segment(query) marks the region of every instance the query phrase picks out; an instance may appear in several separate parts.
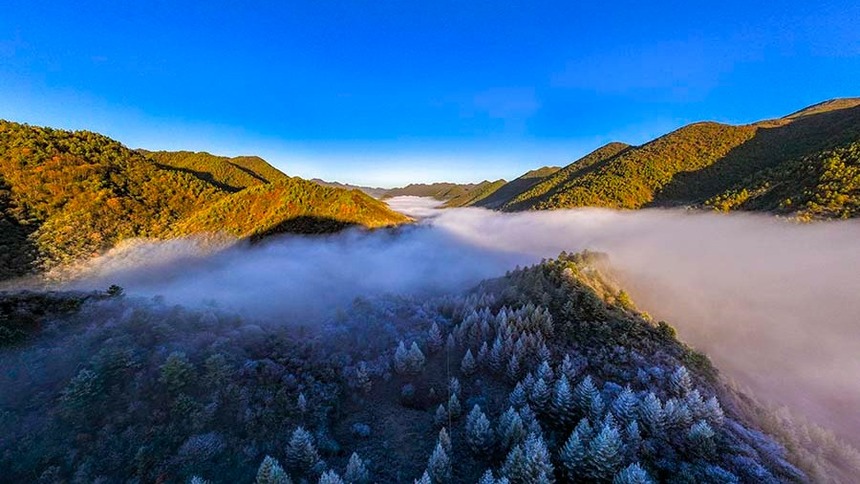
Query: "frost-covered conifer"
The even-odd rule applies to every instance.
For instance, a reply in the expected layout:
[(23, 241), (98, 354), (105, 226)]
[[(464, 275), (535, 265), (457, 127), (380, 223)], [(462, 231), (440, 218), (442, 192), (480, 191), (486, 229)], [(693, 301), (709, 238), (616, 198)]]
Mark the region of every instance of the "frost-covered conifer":
[(684, 399), (684, 401), (690, 413), (692, 419), (695, 421), (701, 420), (706, 418), (706, 404), (698, 389), (694, 389), (688, 393)]
[(461, 395), (461, 385), (458, 378), (454, 377), (450, 377), (448, 384), (448, 390), (450, 394), (457, 395), (459, 398)]
[(575, 406), (573, 393), (566, 375), (561, 373), (554, 386), (551, 404), (552, 412), (555, 418), (556, 424), (564, 426), (571, 424), (574, 418)]
[(489, 453), (492, 447), (494, 434), (489, 420), (481, 410), (479, 405), (475, 405), (467, 417), (466, 428), (466, 439), (473, 453), (477, 455), (485, 455)]
[(574, 400), (581, 413), (590, 414), (592, 409), (592, 403), (599, 394), (599, 392), (589, 374), (574, 388)]
[(446, 424), (448, 420), (448, 416), (444, 407), (441, 403), (437, 408), (436, 413), (435, 411), (434, 421), (437, 426), (441, 426)]
[(499, 419), (498, 432), (501, 447), (506, 451), (518, 444), (524, 439), (526, 432), (522, 419), (513, 407), (509, 407), (507, 411), (503, 413)]
[(470, 376), (474, 374), (476, 370), (476, 363), (470, 348), (468, 349), (465, 354), (461, 362), (461, 366), (460, 367), (463, 374), (467, 376)]
[(506, 376), (511, 383), (518, 381), (520, 373), (520, 363), (519, 358), (517, 354), (512, 354), (508, 362), (506, 369)]
[(448, 455), (445, 451), (441, 443), (438, 442), (428, 462), (427, 471), (435, 484), (448, 483), (451, 478), (451, 463)]
[(692, 423), (692, 418), (686, 404), (674, 398), (667, 401), (664, 407), (664, 420), (667, 428), (678, 429), (687, 429)]
[(543, 380), (547, 383), (551, 383), (554, 378), (554, 374), (547, 360), (542, 360), (536, 371), (536, 377)]
[(540, 434), (542, 431), (540, 424), (535, 413), (527, 403), (526, 405), (519, 409), (519, 414), (522, 420), (526, 430), (526, 434), (534, 434), (532, 433)]
[(303, 392), (299, 392), (296, 403), (298, 411), (302, 414), (307, 413), (308, 407), (308, 403), (306, 398)]
[(255, 484), (293, 484), (288, 474), (286, 473), (277, 460), (267, 455), (263, 460), (258, 469)]
[(660, 435), (664, 428), (663, 405), (652, 391), (640, 402), (639, 409), (640, 420), (644, 424), (651, 436)]
[(444, 426), (440, 431), (438, 435), (438, 442), (442, 444), (442, 446), (446, 453), (450, 455), (452, 452), (452, 443), (449, 435), (446, 428)]
[(503, 346), (501, 338), (497, 336), (494, 341), (488, 357), (489, 366), (492, 371), (498, 374), (505, 368), (505, 356), (503, 350)]
[(621, 424), (625, 425), (636, 417), (638, 399), (635, 394), (629, 386), (626, 386), (618, 395), (613, 402), (611, 406), (611, 411), (619, 421)]
[(426, 359), (416, 342), (413, 342), (409, 350), (407, 358), (408, 364), (407, 362), (408, 373), (413, 374), (417, 374), (423, 371)]
[(321, 460), (313, 441), (312, 435), (300, 426), (293, 433), (286, 449), (286, 457), (285, 462), (290, 469), (300, 473), (317, 473), (324, 465)]
[(597, 393), (592, 400), (590, 409), (589, 414), (592, 420), (596, 422), (600, 420), (603, 415), (605, 408), (604, 400), (601, 394)]
[(451, 419), (458, 419), (462, 412), (462, 408), (458, 397), (456, 393), (451, 393), (448, 403), (448, 413)]
[(550, 389), (543, 378), (538, 378), (531, 390), (529, 397), (529, 402), (536, 411), (542, 413), (547, 410), (551, 394)]
[(513, 407), (517, 408), (521, 407), (527, 403), (527, 396), (525, 391), (521, 382), (518, 382), (509, 397), (509, 402)]
[(642, 439), (637, 420), (633, 419), (627, 425), (624, 430), (625, 440), (625, 455), (627, 460), (631, 460), (638, 456), (641, 447)]
[(587, 455), (586, 445), (583, 440), (578, 431), (574, 429), (560, 451), (559, 459), (569, 480), (574, 482), (583, 478), (585, 474), (586, 459)]
[(329, 470), (324, 472), (320, 478), (319, 484), (345, 484), (344, 480), (333, 470)]
[(539, 434), (533, 433), (528, 436), (522, 445), (525, 458), (525, 471), (527, 482), (534, 483), (550, 483), (554, 482), (554, 470), (548, 449), (543, 439)]
[(611, 484), (653, 484), (654, 482), (643, 468), (642, 468), (638, 462), (631, 464), (616, 474)]
[(409, 363), (408, 361), (409, 353), (403, 341), (400, 341), (394, 355), (394, 361), (395, 371), (399, 374), (403, 375), (408, 373)]
[(446, 349), (449, 353), (454, 351), (456, 348), (456, 341), (454, 336), (453, 333), (450, 333), (447, 338), (446, 343)]
[(500, 472), (513, 484), (523, 484), (527, 483), (526, 459), (522, 443), (514, 447), (507, 455), (504, 463)]
[(692, 379), (687, 368), (683, 366), (679, 366), (670, 376), (670, 386), (674, 395), (680, 398), (685, 397), (693, 388), (693, 384)]
[(713, 440), (715, 433), (706, 421), (702, 420), (691, 426), (687, 434), (690, 448), (693, 453), (701, 457), (706, 457), (711, 455), (715, 450), (715, 444)]
[(483, 367), (481, 368), (486, 368), (488, 355), (489, 351), (487, 343), (483, 342), (479, 350), (476, 358), (478, 366)]
[(619, 431), (613, 424), (607, 423), (595, 437), (591, 441), (588, 448), (587, 466), (587, 476), (595, 481), (603, 482), (611, 479), (621, 466), (624, 457), (622, 443)]
[(346, 468), (344, 477), (346, 481), (352, 484), (370, 484), (370, 474), (364, 462), (357, 453), (353, 452)]
[(427, 342), (428, 348), (431, 353), (434, 353), (443, 347), (444, 342), (442, 334), (436, 322), (434, 322), (431, 326), (428, 332), (428, 338)]
[(710, 424), (714, 426), (718, 426), (723, 423), (724, 415), (723, 411), (716, 397), (710, 397), (705, 403), (705, 418)]
[(209, 484), (211, 483), (207, 480), (201, 477), (195, 475), (190, 478), (188, 482), (190, 484)]
[(418, 479), (414, 480), (414, 484), (433, 484), (433, 482), (427, 470), (426, 469), (422, 476)]

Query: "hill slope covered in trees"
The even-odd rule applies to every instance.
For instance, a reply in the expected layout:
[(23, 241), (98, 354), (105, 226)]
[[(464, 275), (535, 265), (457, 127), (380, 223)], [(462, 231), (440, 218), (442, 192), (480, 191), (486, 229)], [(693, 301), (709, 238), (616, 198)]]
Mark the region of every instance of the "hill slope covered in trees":
[[(738, 126), (707, 122), (693, 123), (640, 146), (612, 143), (604, 146), (550, 175), (527, 189), (507, 198), (496, 196), (487, 207), (510, 211), (552, 209), (592, 206), (622, 209), (685, 206), (731, 210), (762, 210), (804, 218), (846, 218), (860, 215), (860, 98), (848, 98), (820, 103), (779, 119)], [(506, 187), (501, 187), (496, 194), (506, 193)]]
[[(235, 235), (259, 234), (291, 229), (288, 220), (303, 215), (302, 232), (317, 232), (352, 224), (378, 226), (402, 223), (408, 220), (367, 195), (323, 187), (284, 175), (261, 159), (253, 157), (225, 158), (202, 153), (155, 153), (134, 151), (105, 136), (85, 131), (73, 132), (0, 121), (0, 279), (23, 274), (89, 257), (109, 249), (122, 240), (138, 237), (159, 238), (190, 234), (197, 230), (223, 230)], [(247, 206), (255, 209), (243, 213), (240, 222), (238, 212)]]
[(660, 482), (824, 482), (859, 471), (856, 453), (829, 436), (782, 419), (768, 420), (766, 411), (722, 382), (707, 358), (678, 342), (670, 325), (651, 322), (603, 272), (604, 258), (593, 254), (565, 255), (484, 283), (465, 293), (425, 299), (392, 296), (358, 300), (332, 319), (308, 328), (297, 321), (268, 324), (210, 308), (198, 311), (122, 295), (116, 289), (110, 294), (49, 293), (34, 303), (32, 294), (1, 294), (0, 327), (13, 327), (23, 334), (0, 354), (2, 367), (26, 367), (29, 371), (0, 373), (3, 432), (0, 436), (0, 482), (112, 481), (185, 482), (195, 476), (214, 482), (343, 482), (466, 482), (614, 482), (618, 484)]

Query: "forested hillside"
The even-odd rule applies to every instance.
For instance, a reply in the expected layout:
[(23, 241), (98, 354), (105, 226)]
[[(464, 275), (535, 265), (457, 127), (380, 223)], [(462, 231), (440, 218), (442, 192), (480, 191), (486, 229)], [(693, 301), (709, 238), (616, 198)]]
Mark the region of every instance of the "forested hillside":
[(528, 172), (513, 180), (498, 187), (490, 194), (475, 202), (470, 204), (471, 205), (494, 209), (501, 208), (504, 204), (520, 195), (557, 172), (561, 168), (555, 167), (543, 167)]
[(824, 482), (860, 473), (856, 452), (826, 433), (778, 418), (723, 383), (706, 357), (678, 342), (670, 325), (650, 321), (602, 271), (606, 260), (592, 253), (561, 257), (484, 283), (469, 292), (430, 299), (391, 297), (362, 299), (321, 324), (284, 320), (272, 325), (216, 310), (193, 310), (123, 295), (118, 287), (104, 294), (48, 293), (34, 304), (32, 294), (5, 294), (0, 297), (0, 328), (14, 328), (19, 336), (0, 353), (0, 366), (28, 370), (0, 373), (0, 424), (0, 482), (120, 481), (205, 482), (277, 483), (298, 482), (536, 483), (577, 481), (627, 483), (672, 482)]
[[(367, 195), (323, 187), (286, 176), (258, 158), (246, 157), (229, 159), (201, 153), (154, 153), (133, 151), (103, 135), (85, 131), (73, 132), (0, 121), (0, 275), (0, 279), (23, 274), (96, 255), (125, 239), (136, 237), (159, 238), (190, 233), (195, 226), (205, 230), (225, 230), (236, 235), (264, 233), (280, 224), (285, 231), (289, 229), (288, 220), (298, 215), (307, 216), (301, 232), (315, 232), (346, 224), (376, 226), (400, 223), (408, 220)], [(226, 199), (241, 194), (235, 200), (244, 204), (268, 204), (266, 208), (245, 213), (240, 227), (223, 208)], [(321, 227), (309, 227), (311, 221), (321, 221)], [(225, 217), (225, 225), (217, 224), (219, 217)], [(296, 188), (298, 193), (288, 193), (289, 188)], [(272, 185), (279, 188), (259, 188)]]
[(144, 150), (137, 150), (148, 158), (165, 167), (189, 173), (201, 179), (228, 191), (236, 191), (256, 185), (288, 180), (288, 176), (269, 164), (261, 158), (254, 156), (226, 157), (218, 156), (203, 152), (190, 152), (186, 151), (172, 152), (162, 151), (152, 152)]
[(467, 197), (470, 192), (486, 183), (491, 183), (486, 181), (479, 184), (460, 184), (444, 182), (429, 184), (410, 184), (404, 187), (390, 189), (385, 192), (382, 198), (385, 199), (400, 196), (430, 197), (441, 201), (445, 201), (460, 197)]
[[(711, 207), (720, 210), (762, 210), (806, 218), (844, 218), (857, 216), (860, 203), (857, 151), (860, 140), (860, 97), (823, 102), (779, 119), (738, 126), (707, 122), (691, 124), (640, 146), (611, 143), (598, 149), (508, 199), (496, 196), (488, 207), (509, 211), (551, 209), (590, 206), (626, 209), (674, 206)], [(507, 187), (501, 187), (496, 193), (505, 193)]]

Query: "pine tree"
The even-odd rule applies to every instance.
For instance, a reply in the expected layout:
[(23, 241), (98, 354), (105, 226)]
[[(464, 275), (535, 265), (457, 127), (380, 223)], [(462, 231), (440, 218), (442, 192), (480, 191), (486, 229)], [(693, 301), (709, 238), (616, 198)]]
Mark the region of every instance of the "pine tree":
[(542, 431), (539, 422), (535, 413), (527, 403), (526, 405), (519, 409), (519, 414), (522, 420), (526, 430), (526, 433), (529, 434), (535, 433), (540, 434)]
[(508, 451), (514, 446), (520, 443), (526, 437), (526, 429), (520, 416), (513, 407), (509, 407), (507, 411), (499, 418), (498, 432), (501, 446), (504, 451)]
[(692, 379), (687, 368), (683, 366), (679, 366), (670, 376), (670, 386), (674, 395), (680, 398), (685, 397), (693, 388), (693, 384)]
[(288, 474), (286, 473), (277, 460), (269, 456), (266, 456), (258, 468), (258, 472), (256, 478), (256, 484), (293, 484)]
[(474, 374), (476, 370), (476, 363), (471, 351), (469, 348), (463, 357), (460, 368), (462, 373), (467, 376), (470, 376)]
[(299, 413), (303, 414), (307, 413), (308, 407), (308, 403), (306, 398), (303, 392), (300, 392), (297, 398), (297, 403), (296, 403)]
[(718, 426), (723, 423), (724, 415), (723, 411), (716, 397), (710, 397), (705, 403), (705, 418), (711, 425)]
[(324, 472), (320, 478), (319, 484), (345, 484), (344, 480), (333, 470), (329, 470)]
[(586, 446), (578, 431), (573, 430), (560, 452), (559, 458), (569, 480), (572, 482), (582, 479), (585, 473), (586, 457), (587, 457)]
[(545, 443), (539, 434), (533, 433), (528, 436), (523, 444), (523, 450), (525, 457), (525, 474), (528, 482), (535, 483), (550, 483), (554, 482), (554, 471), (549, 452)]
[(503, 370), (505, 366), (503, 348), (503, 346), (501, 338), (497, 336), (494, 341), (488, 358), (490, 369), (497, 374)]
[(528, 483), (526, 471), (526, 459), (522, 443), (514, 447), (507, 455), (501, 470), (502, 474), (513, 484), (526, 484)]
[(300, 426), (293, 433), (286, 449), (286, 464), (290, 469), (300, 473), (317, 473), (323, 466), (322, 462), (313, 441), (312, 435)]
[(599, 395), (599, 392), (592, 380), (590, 375), (588, 375), (574, 388), (574, 400), (581, 413), (587, 414), (591, 413), (593, 400)]
[(547, 410), (550, 397), (550, 390), (543, 378), (538, 378), (538, 379), (532, 388), (529, 397), (529, 402), (535, 410), (542, 413)]
[(509, 402), (512, 406), (516, 408), (520, 408), (527, 403), (527, 396), (525, 391), (521, 382), (518, 382), (509, 397)]
[(370, 484), (370, 475), (365, 463), (358, 455), (357, 453), (353, 452), (347, 465), (344, 477), (346, 481), (352, 484)]
[(459, 381), (456, 377), (451, 377), (449, 380), (448, 389), (450, 394), (454, 395), (461, 396), (461, 385)]
[(543, 360), (538, 366), (536, 372), (536, 377), (544, 379), (544, 381), (548, 383), (552, 382), (554, 378), (554, 374), (547, 360)]
[(636, 417), (638, 399), (635, 394), (629, 386), (626, 386), (618, 395), (613, 402), (611, 406), (611, 411), (620, 422), (625, 425)]
[(520, 363), (519, 358), (517, 354), (512, 354), (507, 365), (506, 370), (506, 375), (508, 379), (511, 383), (518, 381), (520, 373)]
[(455, 351), (456, 349), (456, 342), (453, 333), (452, 333), (448, 335), (446, 342), (446, 350), (450, 353)]
[(647, 429), (650, 435), (654, 436), (661, 435), (663, 428), (663, 409), (660, 401), (652, 391), (643, 399), (639, 406), (639, 414), (641, 420)]
[(588, 448), (587, 469), (587, 476), (596, 481), (605, 481), (611, 479), (620, 467), (623, 459), (623, 445), (618, 431), (616, 427), (610, 423), (607, 423), (590, 443)]
[(209, 481), (201, 477), (195, 475), (190, 478), (188, 482), (190, 484), (211, 484)]
[(409, 350), (407, 358), (408, 363), (407, 366), (409, 374), (417, 374), (423, 371), (426, 359), (416, 342), (413, 342)]
[(431, 353), (434, 353), (441, 349), (444, 343), (443, 337), (439, 328), (435, 321), (431, 326), (428, 332), (428, 338), (427, 342), (428, 348)]
[(627, 425), (624, 432), (625, 436), (625, 449), (626, 451), (625, 456), (627, 460), (632, 460), (638, 456), (641, 446), (642, 440), (637, 420), (633, 419)]
[(447, 483), (451, 478), (451, 463), (449, 457), (442, 446), (441, 442), (438, 442), (428, 462), (427, 470), (434, 483), (439, 484)]
[(715, 446), (714, 439), (715, 433), (706, 421), (702, 420), (691, 426), (687, 434), (690, 450), (696, 455), (705, 458), (711, 456), (715, 451)]
[(573, 393), (566, 375), (561, 374), (554, 385), (551, 407), (557, 425), (564, 426), (570, 425), (573, 422), (575, 409), (574, 398)]
[(674, 398), (670, 398), (666, 403), (664, 407), (664, 419), (666, 428), (675, 429), (687, 429), (692, 423), (692, 418), (689, 411), (684, 403)]
[(435, 411), (434, 421), (437, 426), (442, 426), (448, 423), (448, 415), (443, 405), (441, 403), (437, 408), (436, 413)]
[(414, 484), (433, 484), (433, 482), (430, 477), (427, 470), (426, 469), (422, 476), (414, 481)]
[(451, 393), (448, 403), (448, 414), (451, 419), (457, 419), (461, 415), (462, 411), (461, 405), (458, 398), (456, 393)]
[(592, 400), (591, 403), (589, 414), (592, 420), (596, 422), (600, 420), (604, 413), (605, 407), (604, 401), (602, 395), (599, 393), (597, 393)]
[(489, 421), (485, 414), (481, 410), (479, 405), (475, 405), (467, 417), (466, 428), (466, 439), (473, 453), (477, 455), (487, 455), (492, 448), (494, 434)]
[(438, 442), (442, 444), (442, 446), (446, 453), (450, 455), (452, 452), (452, 443), (449, 435), (446, 428), (444, 426), (440, 431), (438, 435)]
[(489, 469), (488, 468), (479, 480), (477, 484), (496, 484), (496, 480), (491, 470)]
[(394, 361), (395, 371), (399, 374), (404, 375), (408, 373), (408, 359), (409, 351), (407, 350), (404, 342), (400, 341), (394, 355)]
[(648, 475), (646, 471), (637, 462), (632, 464), (631, 464), (617, 474), (613, 479), (612, 484), (653, 484), (654, 482)]
[(479, 350), (476, 358), (478, 366), (482, 368), (486, 368), (489, 351), (487, 343), (483, 342)]

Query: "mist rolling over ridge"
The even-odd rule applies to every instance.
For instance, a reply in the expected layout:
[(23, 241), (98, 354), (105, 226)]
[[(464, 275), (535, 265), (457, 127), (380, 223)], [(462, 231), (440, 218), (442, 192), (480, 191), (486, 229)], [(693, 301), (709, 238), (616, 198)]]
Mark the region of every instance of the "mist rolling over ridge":
[(785, 404), (848, 437), (860, 426), (855, 409), (860, 403), (860, 385), (850, 383), (860, 370), (860, 298), (860, 248), (860, 224), (855, 221), (812, 224), (799, 224), (761, 215), (723, 215), (675, 210), (616, 211), (592, 209), (506, 214), (475, 208), (437, 210), (434, 200), (412, 197), (392, 198), (390, 206), (413, 217), (426, 217), (416, 226), (395, 231), (350, 232), (318, 238), (285, 236), (257, 246), (238, 245), (206, 255), (191, 241), (143, 242), (112, 252), (90, 263), (88, 269), (64, 288), (98, 288), (117, 283), (133, 294), (162, 295), (170, 301), (193, 305), (208, 301), (258, 317), (313, 323), (350, 304), (354, 298), (390, 293), (417, 296), (436, 295), (466, 289), (484, 279), (501, 276), (516, 266), (532, 264), (566, 251), (596, 250), (608, 253), (612, 270), (640, 308), (678, 328), (680, 338), (708, 354), (725, 375), (752, 389), (758, 397)]

